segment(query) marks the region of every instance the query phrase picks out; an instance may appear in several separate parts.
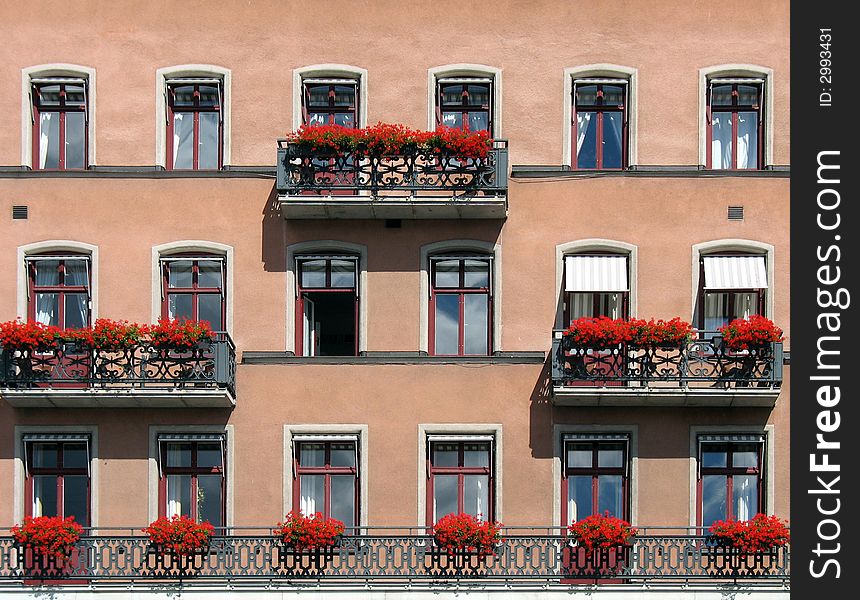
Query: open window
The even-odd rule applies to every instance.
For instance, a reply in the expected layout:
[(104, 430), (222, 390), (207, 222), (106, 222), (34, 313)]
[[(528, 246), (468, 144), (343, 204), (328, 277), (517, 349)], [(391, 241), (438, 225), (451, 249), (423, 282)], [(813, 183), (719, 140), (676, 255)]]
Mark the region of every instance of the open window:
[(564, 256), (564, 320), (565, 324), (582, 317), (593, 317), (606, 316), (613, 319), (629, 317), (629, 259), (628, 255), (606, 254), (575, 254)]
[(296, 320), (296, 342), (297, 354), (304, 356), (356, 356), (358, 352), (358, 257), (350, 255), (317, 255), (313, 256), (297, 256), (296, 261), (297, 285)]
[(700, 267), (699, 324), (702, 331), (713, 332), (735, 319), (748, 317), (755, 314), (765, 314), (766, 293), (768, 286), (766, 255), (722, 254), (700, 256)]

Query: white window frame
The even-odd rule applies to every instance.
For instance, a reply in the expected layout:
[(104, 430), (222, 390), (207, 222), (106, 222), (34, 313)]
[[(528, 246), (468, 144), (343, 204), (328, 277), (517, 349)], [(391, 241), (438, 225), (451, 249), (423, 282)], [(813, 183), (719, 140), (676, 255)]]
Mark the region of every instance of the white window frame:
[(293, 70), (292, 107), (293, 111), (292, 126), (295, 132), (303, 123), (302, 101), (303, 87), (303, 80), (308, 79), (331, 78), (340, 78), (357, 80), (358, 88), (357, 101), (359, 105), (357, 115), (357, 129), (367, 126), (368, 84), (368, 73), (367, 69), (350, 65), (330, 63), (304, 66)]
[(491, 137), (497, 139), (502, 138), (502, 69), (486, 65), (470, 63), (457, 63), (428, 68), (428, 118), (427, 123), (428, 131), (435, 131), (436, 126), (437, 92), (436, 94), (437, 80), (454, 77), (465, 77), (488, 78), (492, 80), (492, 105), (491, 109), (493, 126)]

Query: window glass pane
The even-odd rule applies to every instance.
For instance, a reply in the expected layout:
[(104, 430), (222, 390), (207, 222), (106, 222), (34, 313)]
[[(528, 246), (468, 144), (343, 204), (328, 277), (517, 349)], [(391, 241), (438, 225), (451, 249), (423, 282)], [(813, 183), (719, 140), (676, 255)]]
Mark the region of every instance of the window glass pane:
[(334, 118), (334, 123), (341, 126), (349, 128), (355, 128), (354, 115), (351, 113), (335, 113)]
[(33, 476), (33, 516), (58, 516), (57, 487), (57, 481), (56, 476)]
[(215, 112), (200, 112), (199, 117), (198, 165), (199, 169), (219, 169), (219, 129), (220, 115)]
[(738, 520), (750, 520), (758, 511), (758, 477), (755, 475), (733, 475), (733, 505), (734, 517)]
[(59, 167), (60, 114), (55, 112), (40, 112), (39, 117), (39, 132), (40, 168), (47, 169), (54, 169)]
[(54, 84), (52, 85), (43, 85), (38, 88), (38, 92), (39, 96), (38, 101), (41, 106), (60, 106), (60, 84)]
[(443, 104), (462, 104), (463, 100), (463, 84), (449, 84), (447, 85), (442, 85), (442, 90), (441, 95)]
[(32, 449), (32, 463), (34, 467), (41, 468), (53, 468), (58, 466), (57, 456), (58, 456), (58, 443), (33, 443), (31, 447)]
[(434, 520), (438, 521), (438, 519), (446, 515), (454, 513), (458, 513), (458, 475), (435, 475), (433, 479), (434, 495)]
[(568, 496), (568, 505), (567, 510), (569, 523), (575, 522), (593, 514), (592, 501), (592, 476), (573, 476), (568, 478), (568, 484), (567, 488)]
[(618, 517), (623, 517), (624, 513), (623, 506), (623, 497), (622, 476), (618, 475), (600, 475), (598, 478), (598, 513), (603, 515), (607, 510), (612, 515)]
[(168, 286), (171, 288), (192, 288), (192, 261), (172, 261), (168, 263)]
[(602, 293), (597, 295), (598, 297), (598, 316), (606, 316), (613, 319), (621, 318), (623, 317), (622, 310), (623, 306), (622, 301), (622, 294), (616, 293)]
[(79, 169), (84, 168), (85, 144), (85, 116), (83, 112), (66, 112), (65, 151), (65, 167), (69, 169)]
[(468, 259), (464, 261), (464, 286), (467, 288), (489, 288), (489, 262), (485, 260), (472, 260)]
[(59, 264), (59, 260), (33, 260), (34, 270), (35, 284), (39, 286), (53, 286), (60, 284)]
[(331, 260), (331, 287), (336, 288), (348, 288), (355, 287), (355, 261), (349, 260)]
[[(173, 125), (174, 127), (172, 145), (173, 143), (173, 168), (178, 169), (188, 169), (193, 168), (194, 121), (194, 117), (193, 113), (174, 113), (173, 118)], [(171, 143), (169, 139), (167, 143)]]
[(752, 315), (758, 313), (758, 293), (754, 292), (737, 292), (733, 294), (734, 306), (734, 311), (733, 318), (748, 318)]
[(168, 294), (168, 318), (182, 321), (185, 320), (194, 320), (192, 305), (192, 294)]
[(599, 445), (598, 450), (598, 467), (623, 467), (624, 446), (625, 447), (623, 443), (604, 443)]
[(745, 443), (741, 444), (735, 444), (733, 448), (732, 459), (732, 467), (742, 467), (757, 468), (759, 464), (758, 459), (758, 445), (754, 443)]
[(199, 475), (197, 478), (197, 508), (198, 522), (209, 521), (214, 527), (222, 527), (222, 483), (223, 479), (221, 475)]
[(198, 320), (203, 321), (208, 321), (214, 331), (223, 331), (222, 314), (222, 299), (221, 294), (198, 294)]
[(300, 475), (300, 510), (304, 515), (309, 516), (318, 512), (323, 513), (325, 509), (325, 475)]
[(434, 261), (435, 273), (435, 287), (459, 287), (459, 260), (455, 259), (453, 260), (440, 260)]
[(468, 96), (468, 104), (472, 106), (482, 106), (489, 107), (490, 91), (489, 85), (481, 85), (471, 84), (467, 86)]
[(441, 124), (445, 126), (458, 129), (462, 128), (463, 123), (462, 118), (462, 112), (443, 112), (442, 117)]
[(727, 480), (726, 476), (720, 475), (707, 475), (702, 477), (703, 519), (702, 526), (709, 527), (715, 520), (725, 519), (727, 516), (726, 496), (727, 490)]
[(464, 298), (464, 354), (488, 354), (488, 296), (484, 294), (466, 294)]
[(352, 442), (338, 442), (331, 444), (331, 452), (330, 465), (333, 467), (346, 467), (355, 468), (355, 444)]
[(712, 137), (711, 144), (712, 164), (712, 168), (717, 169), (731, 169), (733, 151), (732, 146), (732, 113), (728, 112), (713, 112), (711, 117)]
[(305, 467), (325, 467), (325, 444), (321, 443), (310, 443), (307, 442), (299, 444), (299, 465)]
[(87, 466), (88, 458), (87, 443), (65, 443), (63, 446), (63, 463), (65, 468), (86, 468)]
[(179, 443), (169, 442), (164, 444), (165, 448), (166, 467), (191, 467), (192, 461), (192, 443)]
[(197, 466), (203, 468), (222, 467), (222, 452), (220, 443), (201, 442), (197, 444)]
[(329, 93), (330, 85), (306, 85), (308, 106), (315, 107), (327, 107), (329, 104)]
[(758, 95), (759, 95), (759, 86), (742, 85), (738, 85), (738, 104), (744, 106), (757, 106), (759, 103)]
[(45, 325), (50, 325), (59, 326), (59, 295), (55, 293), (37, 293), (35, 311), (36, 321)]
[(64, 328), (81, 328), (89, 325), (88, 298), (86, 294), (82, 293), (71, 294), (67, 293), (65, 296), (65, 313)]
[(567, 464), (568, 468), (591, 468), (593, 465), (593, 446), (587, 442), (583, 444), (568, 444), (567, 459)]
[(173, 106), (194, 106), (194, 85), (181, 85), (179, 86), (172, 86), (173, 94)]
[(335, 92), (334, 103), (335, 106), (354, 106), (355, 102), (356, 90), (355, 86), (337, 85), (333, 87)]
[(716, 444), (708, 443), (702, 445), (702, 462), (701, 466), (707, 468), (712, 468), (727, 467), (727, 446), (724, 444)]
[(602, 105), (607, 106), (618, 106), (624, 104), (624, 86), (608, 85), (603, 85), (602, 89), (603, 93)]
[(480, 516), (484, 520), (489, 519), (489, 477), (486, 475), (464, 475), (464, 512), (473, 516)]
[(85, 88), (83, 85), (65, 84), (65, 90), (66, 94), (65, 103), (68, 106), (82, 106), (85, 102)]
[(326, 281), (326, 260), (308, 260), (300, 262), (301, 268), (301, 286), (304, 288), (324, 288)]
[(76, 522), (84, 526), (88, 526), (88, 476), (84, 475), (66, 475), (63, 479), (64, 509), (64, 517), (74, 516)]
[(755, 112), (739, 112), (738, 116), (737, 157), (738, 169), (748, 168), (753, 169), (758, 167), (758, 114)]
[(88, 285), (87, 275), (88, 276), (86, 261), (82, 260), (66, 259), (64, 262), (64, 266), (65, 276), (64, 281), (66, 286), (74, 286), (83, 287)]
[(577, 134), (576, 138), (577, 150), (577, 164), (578, 168), (597, 168), (597, 113), (591, 112), (577, 112)]
[(432, 463), (434, 467), (457, 467), (459, 459), (458, 449), (460, 444), (454, 443), (445, 443), (437, 442), (433, 444), (433, 458)]
[(329, 120), (328, 114), (324, 113), (310, 113), (308, 117), (308, 126), (317, 126), (327, 124)]
[(732, 104), (732, 84), (727, 84), (725, 85), (716, 85), (712, 86), (711, 101), (711, 106), (728, 106)]
[(489, 130), (489, 115), (485, 112), (468, 112), (468, 130), (472, 132), (487, 131)]
[(479, 443), (464, 443), (464, 467), (489, 467), (489, 462), (490, 444), (486, 442)]
[(199, 85), (199, 92), (200, 97), (199, 102), (199, 106), (206, 107), (214, 107), (219, 105), (219, 95), (218, 86), (208, 85)]
[(436, 294), (435, 299), (435, 353), (441, 355), (458, 355), (459, 319), (459, 296), (455, 294)]
[(704, 298), (704, 327), (705, 331), (715, 332), (722, 326), (729, 322), (728, 308), (729, 298), (729, 293), (705, 293)]
[(569, 304), (570, 317), (571, 321), (584, 317), (600, 316), (594, 314), (594, 293), (570, 293)]
[(602, 114), (603, 122), (603, 145), (602, 168), (611, 169), (623, 167), (622, 133), (623, 123), (623, 116), (621, 112), (607, 111)]
[(332, 475), (331, 480), (331, 517), (339, 520), (343, 522), (345, 527), (349, 528), (355, 526), (355, 492), (356, 478), (351, 475)]
[(204, 261), (202, 260), (198, 262), (198, 287), (205, 288), (221, 288), (221, 283), (222, 273), (220, 261)]
[(593, 106), (597, 104), (597, 92), (598, 90), (597, 85), (576, 85), (575, 89), (576, 101), (576, 105), (587, 106)]
[(192, 476), (188, 475), (167, 475), (166, 480), (166, 484), (167, 488), (166, 493), (167, 504), (166, 509), (166, 516), (171, 517), (179, 515), (191, 516), (192, 507), (191, 504), (191, 486)]

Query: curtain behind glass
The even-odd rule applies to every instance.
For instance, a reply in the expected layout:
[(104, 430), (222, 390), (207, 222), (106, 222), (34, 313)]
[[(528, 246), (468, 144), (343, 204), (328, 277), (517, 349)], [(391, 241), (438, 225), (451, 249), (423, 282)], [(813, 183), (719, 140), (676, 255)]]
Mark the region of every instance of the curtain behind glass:
[(711, 144), (712, 168), (717, 169), (730, 169), (732, 161), (732, 113), (728, 112), (714, 112), (712, 115), (712, 137)]
[(174, 113), (173, 154), (173, 168), (178, 169), (188, 169), (193, 168), (193, 131), (194, 115), (191, 113)]
[(44, 169), (59, 168), (59, 134), (60, 114), (55, 112), (42, 112), (39, 114), (40, 124), (40, 144), (39, 148), (40, 154), (40, 168)]
[(577, 161), (579, 157), (587, 134), (589, 129), (589, 125), (592, 117), (595, 113), (585, 112), (577, 112)]
[(739, 112), (738, 117), (737, 158), (737, 167), (741, 169), (757, 168), (757, 155), (758, 151), (757, 144), (757, 112)]

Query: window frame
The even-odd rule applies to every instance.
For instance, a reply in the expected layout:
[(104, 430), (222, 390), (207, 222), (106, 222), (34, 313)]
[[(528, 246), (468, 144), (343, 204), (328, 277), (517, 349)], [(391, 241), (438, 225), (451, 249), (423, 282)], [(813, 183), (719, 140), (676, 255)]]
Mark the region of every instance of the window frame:
[[(749, 434), (721, 435), (699, 434), (696, 438), (696, 464), (697, 468), (695, 485), (696, 495), (696, 506), (695, 515), (697, 527), (708, 528), (711, 524), (704, 524), (704, 491), (703, 480), (706, 475), (726, 476), (726, 519), (737, 518), (734, 514), (733, 475), (757, 475), (757, 487), (756, 491), (757, 505), (751, 512), (751, 517), (760, 512), (764, 512), (767, 507), (767, 488), (768, 484), (766, 480), (767, 470), (767, 436), (763, 433)], [(757, 448), (757, 467), (734, 467), (732, 459), (734, 452), (730, 447), (742, 444), (755, 444)], [(702, 458), (703, 448), (705, 444), (721, 445), (725, 444), (727, 448), (727, 467), (704, 467)], [(728, 439), (734, 437), (748, 437), (751, 439)], [(726, 439), (704, 440), (709, 437)]]
[(708, 257), (764, 257), (766, 274), (769, 286), (771, 280), (770, 271), (772, 267), (768, 261), (769, 255), (758, 252), (744, 251), (716, 251), (712, 252), (700, 252), (698, 257), (699, 269), (699, 283), (696, 304), (696, 311), (698, 315), (697, 324), (700, 332), (705, 332), (705, 310), (706, 304), (705, 299), (707, 294), (728, 294), (728, 300), (729, 306), (726, 318), (726, 324), (740, 317), (735, 303), (736, 299), (735, 294), (748, 293), (756, 294), (756, 310), (754, 314), (765, 315), (768, 304), (768, 288), (758, 289), (754, 288), (706, 289), (704, 259)]
[[(562, 301), (562, 312), (563, 324), (566, 328), (572, 321), (572, 308), (571, 295), (576, 293), (587, 294), (592, 294), (592, 312), (590, 316), (595, 318), (600, 316), (601, 296), (615, 294), (620, 294), (620, 313), (619, 318), (627, 319), (630, 315), (630, 303), (632, 283), (631, 268), (632, 259), (629, 253), (594, 251), (585, 251), (581, 252), (568, 252), (563, 255), (562, 266), (562, 279), (561, 288), (563, 296)], [(567, 290), (567, 270), (566, 266), (567, 258), (576, 256), (587, 257), (620, 257), (625, 259), (627, 274), (627, 291), (602, 291), (598, 290), (573, 292)]]
[[(471, 127), (466, 128), (465, 124), (469, 123), (468, 113), (485, 113), (487, 118), (487, 125), (486, 130), (492, 139), (495, 127), (494, 116), (494, 106), (495, 102), (494, 91), (494, 77), (483, 77), (450, 76), (446, 77), (437, 77), (435, 83), (435, 119), (436, 127), (443, 126), (444, 112), (459, 112), (461, 116), (461, 128), (473, 132)], [(488, 99), (487, 105), (468, 105), (468, 85), (478, 85), (486, 88)], [(443, 87), (452, 85), (462, 85), (461, 98), (461, 103), (444, 103), (442, 91)]]
[[(34, 481), (35, 476), (56, 476), (57, 515), (39, 515), (43, 516), (58, 516), (65, 517), (65, 495), (64, 476), (79, 476), (83, 475), (87, 477), (86, 501), (86, 523), (77, 522), (84, 527), (91, 527), (94, 519), (93, 492), (93, 474), (90, 469), (93, 456), (93, 442), (89, 434), (74, 434), (70, 435), (41, 433), (35, 434), (25, 434), (21, 439), (23, 452), (24, 480), (24, 517), (33, 517), (35, 496)], [(56, 467), (34, 467), (33, 444), (58, 444)], [(87, 454), (85, 467), (66, 467), (62, 465), (64, 453), (64, 444), (85, 444)]]
[[(428, 259), (429, 290), (428, 311), (428, 353), (432, 356), (488, 356), (493, 354), (494, 304), (494, 296), (493, 292), (494, 284), (494, 256), (489, 254), (474, 254), (455, 253), (451, 254), (429, 254)], [(440, 354), (436, 352), (436, 297), (440, 293), (446, 295), (458, 295), (458, 331), (457, 354)], [(487, 299), (487, 352), (482, 354), (466, 354), (465, 349), (465, 299), (466, 295), (485, 295)], [(480, 260), (486, 262), (488, 275), (488, 285), (484, 287), (465, 287), (465, 262), (469, 260)], [(436, 263), (445, 260), (458, 260), (458, 287), (436, 287)]]
[[(360, 352), (360, 304), (361, 298), (359, 288), (362, 257), (356, 254), (338, 253), (315, 253), (313, 254), (294, 254), (293, 259), (295, 266), (295, 288), (296, 292), (295, 313), (295, 355), (300, 356), (317, 356), (313, 354), (306, 354), (307, 350), (304, 346), (304, 323), (305, 295), (309, 293), (329, 293), (352, 294), (354, 301), (354, 353), (346, 356), (358, 356)], [(325, 279), (326, 286), (321, 288), (307, 288), (302, 285), (302, 263), (313, 260), (326, 260)], [(354, 265), (353, 287), (331, 287), (332, 260), (351, 260)]]
[[(66, 294), (86, 294), (87, 302), (87, 321), (84, 326), (90, 326), (93, 322), (93, 304), (92, 291), (93, 269), (91, 255), (80, 252), (63, 251), (41, 253), (28, 253), (25, 258), (27, 291), (27, 321), (36, 322), (36, 294), (41, 293), (51, 293), (58, 294), (58, 308), (59, 322), (57, 326), (61, 329), (65, 330), (65, 300)], [(58, 271), (61, 277), (61, 281), (58, 285), (44, 286), (36, 284), (36, 268), (35, 263), (41, 260), (58, 260)], [(71, 260), (80, 260), (85, 262), (87, 278), (86, 286), (66, 286), (65, 281), (65, 262)]]
[[(564, 434), (561, 440), (561, 487), (560, 522), (564, 527), (571, 523), (568, 513), (569, 491), (569, 477), (590, 475), (592, 479), (592, 501), (591, 512), (587, 515), (578, 517), (582, 519), (595, 513), (595, 507), (599, 505), (599, 475), (620, 475), (622, 479), (622, 499), (623, 515), (612, 515), (630, 522), (631, 504), (631, 485), (632, 456), (630, 434)], [(592, 444), (592, 467), (572, 467), (568, 465), (568, 444)], [(623, 443), (622, 465), (618, 467), (600, 467), (598, 462), (600, 445)]]
[[(338, 475), (350, 475), (354, 478), (353, 487), (353, 523), (355, 528), (360, 527), (361, 499), (361, 478), (360, 471), (361, 459), (360, 455), (361, 445), (358, 435), (312, 435), (294, 433), (291, 440), (292, 446), (292, 470), (293, 474), (292, 487), (292, 505), (294, 510), (299, 510), (301, 506), (301, 475), (324, 475), (324, 501), (323, 510), (317, 510), (327, 518), (331, 518), (332, 489), (331, 477)], [(353, 443), (354, 467), (331, 467), (331, 444), (348, 443)], [(324, 466), (301, 466), (301, 444), (323, 444), (325, 448)]]
[[(426, 439), (426, 471), (427, 475), (426, 484), (426, 523), (429, 528), (440, 518), (446, 515), (435, 515), (435, 492), (434, 475), (458, 475), (457, 497), (458, 513), (464, 513), (465, 493), (465, 475), (487, 475), (487, 493), (488, 515), (482, 515), (484, 521), (493, 521), (496, 517), (496, 465), (497, 441), (495, 435), (445, 435), (427, 434)], [(489, 444), (488, 453), (488, 467), (464, 467), (465, 444), (484, 443)], [(433, 465), (434, 447), (438, 443), (458, 445), (458, 467), (439, 467)]]
[[(352, 113), (353, 128), (359, 128), (359, 122), (361, 94), (361, 81), (359, 77), (301, 77), (301, 105), (302, 125), (309, 126), (309, 116), (311, 112), (324, 114), (328, 115), (326, 123), (312, 126), (327, 125), (334, 125), (336, 113)], [(310, 91), (309, 87), (315, 85), (322, 86), (329, 85), (329, 101), (327, 107), (310, 107)], [(348, 106), (336, 106), (335, 101), (335, 86), (353, 86), (353, 104)]]
[[(766, 80), (761, 77), (720, 77), (707, 77), (706, 86), (705, 108), (706, 138), (706, 167), (711, 170), (730, 171), (736, 170), (740, 171), (763, 170), (765, 161), (765, 106)], [(732, 130), (732, 149), (731, 166), (727, 168), (715, 167), (713, 163), (713, 117), (715, 112), (731, 114)], [(754, 112), (757, 116), (756, 133), (757, 145), (754, 166), (742, 168), (738, 167), (738, 117), (740, 112)], [(713, 89), (715, 85), (732, 85), (732, 105), (712, 105)], [(739, 84), (758, 88), (757, 104), (745, 105), (738, 104), (739, 95), (738, 89)]]
[[(165, 112), (166, 116), (165, 147), (165, 169), (181, 171), (212, 170), (222, 170), (224, 163), (225, 116), (224, 112), (226, 91), (223, 78), (205, 77), (165, 77)], [(174, 117), (176, 113), (192, 113), (194, 120), (193, 125), (192, 164), (191, 168), (178, 168), (174, 166), (175, 158), (172, 140), (174, 135), (175, 122)], [(218, 113), (217, 167), (201, 168), (199, 164), (200, 128), (200, 117), (201, 113)], [(175, 88), (193, 85), (194, 89), (194, 105), (175, 107)], [(218, 104), (214, 106), (200, 106), (200, 86), (216, 86), (219, 99)]]
[[(629, 121), (628, 116), (631, 79), (604, 77), (573, 77), (570, 102), (571, 108), (571, 170), (606, 170), (619, 171), (627, 169), (629, 165)], [(578, 163), (577, 138), (578, 132), (578, 125), (577, 116), (579, 112), (592, 112), (597, 113), (596, 132), (597, 139), (595, 161), (595, 167), (580, 167)], [(622, 113), (621, 162), (620, 167), (603, 167), (603, 134), (604, 112), (618, 112)], [(598, 105), (578, 105), (576, 93), (578, 85), (598, 85), (597, 95)], [(603, 85), (615, 85), (623, 88), (623, 99), (621, 105), (602, 105)]]
[[(167, 485), (168, 475), (183, 475), (191, 477), (190, 499), (197, 498), (198, 482), (198, 475), (212, 475), (217, 474), (221, 476), (221, 501), (220, 512), (221, 524), (219, 528), (227, 528), (228, 516), (227, 498), (228, 492), (227, 478), (228, 470), (228, 455), (226, 433), (208, 434), (179, 434), (159, 433), (156, 438), (156, 446), (158, 466), (157, 497), (158, 517), (168, 516), (168, 492)], [(191, 467), (171, 467), (167, 465), (167, 445), (172, 443), (183, 444), (192, 444)], [(220, 442), (221, 450), (221, 467), (196, 467), (198, 451), (197, 444), (206, 443), (210, 444)], [(192, 500), (188, 516), (196, 522), (200, 522), (196, 502)]]
[[(160, 314), (161, 318), (169, 318), (169, 294), (191, 295), (192, 299), (192, 314), (197, 316), (199, 321), (199, 295), (206, 294), (219, 294), (221, 310), (221, 328), (212, 328), (216, 331), (227, 331), (227, 298), (226, 289), (228, 273), (227, 257), (218, 253), (195, 252), (184, 252), (159, 256), (159, 264), (161, 287), (161, 303)], [(169, 288), (169, 267), (171, 263), (186, 260), (192, 262), (192, 288)], [(221, 266), (221, 288), (199, 288), (199, 265), (201, 261), (219, 262)]]
[[(32, 169), (37, 170), (85, 170), (89, 168), (90, 162), (89, 154), (90, 146), (89, 140), (90, 132), (90, 104), (89, 81), (87, 77), (65, 77), (30, 77), (30, 91), (32, 122)], [(42, 112), (54, 112), (59, 113), (58, 167), (42, 167), (40, 158), (41, 150), (41, 121), (40, 116)], [(65, 139), (66, 133), (66, 122), (68, 113), (82, 113), (84, 117), (82, 146), (83, 163), (81, 167), (68, 168), (65, 163), (67, 152)], [(52, 85), (60, 85), (59, 106), (40, 106), (40, 88)], [(66, 105), (66, 92), (64, 88), (68, 85), (79, 85), (83, 86), (84, 101), (82, 105)]]

